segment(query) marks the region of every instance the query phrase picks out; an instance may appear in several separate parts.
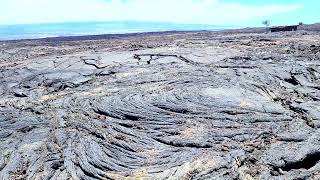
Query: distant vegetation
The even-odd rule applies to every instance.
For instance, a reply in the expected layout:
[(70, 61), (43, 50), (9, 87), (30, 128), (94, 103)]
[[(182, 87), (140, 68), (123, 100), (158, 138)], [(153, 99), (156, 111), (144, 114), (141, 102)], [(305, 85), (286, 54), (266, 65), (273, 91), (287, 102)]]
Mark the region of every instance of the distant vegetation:
[(266, 20), (262, 21), (262, 23), (266, 28), (266, 33), (268, 33), (270, 24), (270, 20)]

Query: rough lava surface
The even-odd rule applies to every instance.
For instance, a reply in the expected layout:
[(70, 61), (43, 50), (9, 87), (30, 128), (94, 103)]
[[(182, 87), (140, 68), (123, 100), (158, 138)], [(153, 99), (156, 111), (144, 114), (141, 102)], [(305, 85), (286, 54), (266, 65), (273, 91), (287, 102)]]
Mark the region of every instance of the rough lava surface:
[(202, 32), (151, 34), (106, 39), (84, 40), (47, 39), (41, 40), (3, 41), (0, 45), (0, 179), (247, 179), (320, 179), (320, 33), (302, 31), (285, 33), (263, 34)]

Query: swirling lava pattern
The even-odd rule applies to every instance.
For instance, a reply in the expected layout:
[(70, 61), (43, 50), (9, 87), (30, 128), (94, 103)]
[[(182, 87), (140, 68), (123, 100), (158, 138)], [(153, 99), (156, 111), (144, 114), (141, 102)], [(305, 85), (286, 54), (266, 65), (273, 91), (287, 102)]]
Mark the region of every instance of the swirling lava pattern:
[(140, 46), (133, 46), (133, 51), (108, 49), (58, 57), (50, 56), (30, 61), (29, 64), (21, 64), (0, 69), (1, 76), (0, 91), (3, 98), (0, 99), (0, 179), (177, 179), (289, 179), (318, 178), (320, 154), (319, 109), (320, 91), (319, 87), (320, 65), (317, 54), (300, 53), (308, 40), (301, 41), (300, 48), (292, 49), (296, 54), (287, 51), (289, 41), (279, 37), (275, 40), (271, 35), (249, 36), (251, 35), (210, 37), (203, 38), (204, 34), (191, 35), (189, 40), (181, 36), (164, 36), (159, 39), (153, 38), (153, 42), (163, 42), (167, 38), (170, 46), (139, 50)]
[[(235, 165), (235, 159), (251, 151), (255, 147), (259, 147), (271, 140), (271, 135), (278, 132), (290, 122), (289, 112), (280, 105), (276, 104), (263, 92), (240, 84), (227, 86), (238, 81), (209, 71), (206, 73), (199, 68), (185, 66), (190, 71), (177, 72), (180, 76), (173, 75), (165, 77), (157, 76), (156, 71), (146, 76), (139, 75), (122, 78), (115, 84), (121, 84), (121, 88), (108, 95), (86, 100), (76, 98), (78, 102), (91, 102), (92, 111), (104, 120), (92, 119), (76, 120), (81, 128), (75, 136), (77, 140), (70, 142), (71, 149), (68, 156), (74, 168), (68, 171), (76, 172), (75, 177), (115, 178), (126, 177), (142, 177), (158, 179), (166, 179), (171, 177), (182, 178), (194, 177), (200, 179), (207, 177), (219, 177), (229, 173), (234, 176), (238, 173), (231, 168)], [(76, 104), (71, 104), (67, 109), (75, 108)], [(152, 79), (146, 81), (145, 76)], [(85, 109), (81, 106), (77, 109)]]

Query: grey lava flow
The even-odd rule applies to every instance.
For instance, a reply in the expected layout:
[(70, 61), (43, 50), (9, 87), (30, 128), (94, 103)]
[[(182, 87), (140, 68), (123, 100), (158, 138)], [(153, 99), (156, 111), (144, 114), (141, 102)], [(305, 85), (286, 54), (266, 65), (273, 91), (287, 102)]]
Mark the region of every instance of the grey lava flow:
[(320, 179), (320, 32), (299, 31), (267, 34), (208, 32), (191, 32), (155, 33), (131, 36), (77, 40), (57, 39), (6, 41), (0, 42), (0, 179), (247, 179)]

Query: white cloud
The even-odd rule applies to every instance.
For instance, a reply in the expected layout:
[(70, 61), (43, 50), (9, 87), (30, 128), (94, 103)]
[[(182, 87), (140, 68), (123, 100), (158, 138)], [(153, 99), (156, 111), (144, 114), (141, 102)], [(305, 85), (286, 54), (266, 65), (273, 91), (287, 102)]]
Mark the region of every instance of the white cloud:
[(240, 22), (249, 21), (255, 18), (260, 18), (282, 13), (294, 11), (300, 7), (294, 4), (284, 5), (270, 4), (272, 5), (245, 5), (238, 3), (227, 3), (220, 0), (1, 0), (0, 5), (0, 24), (32, 23), (45, 22), (83, 21), (109, 21), (126, 20), (149, 21), (175, 22), (186, 23), (225, 24), (240, 24)]

